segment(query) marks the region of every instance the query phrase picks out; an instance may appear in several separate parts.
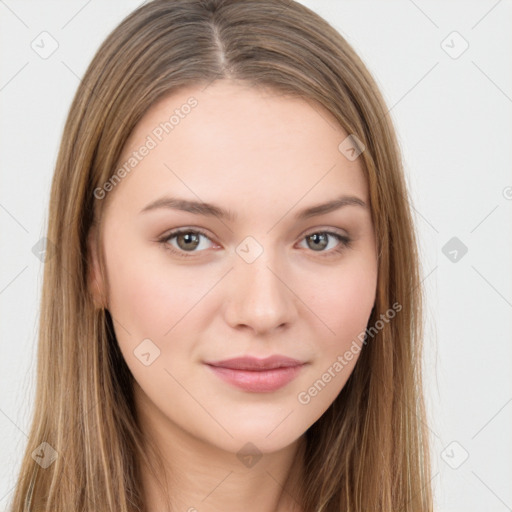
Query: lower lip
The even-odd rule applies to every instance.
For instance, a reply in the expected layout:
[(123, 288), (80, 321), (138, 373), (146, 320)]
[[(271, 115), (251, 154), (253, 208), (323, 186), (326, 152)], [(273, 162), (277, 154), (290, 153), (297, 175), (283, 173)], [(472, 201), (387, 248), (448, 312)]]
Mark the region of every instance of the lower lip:
[(304, 365), (300, 365), (291, 367), (285, 367), (261, 371), (238, 370), (227, 368), (207, 365), (215, 374), (223, 380), (241, 389), (251, 392), (273, 392), (283, 387), (294, 379), (298, 374)]

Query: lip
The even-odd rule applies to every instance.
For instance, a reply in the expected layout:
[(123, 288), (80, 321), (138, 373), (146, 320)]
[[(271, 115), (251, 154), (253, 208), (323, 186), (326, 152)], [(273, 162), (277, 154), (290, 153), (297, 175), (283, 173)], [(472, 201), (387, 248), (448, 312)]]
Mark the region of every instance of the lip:
[(306, 363), (285, 356), (275, 355), (263, 359), (252, 357), (242, 357), (219, 361), (209, 362), (205, 363), (219, 378), (237, 387), (250, 392), (273, 392), (283, 387), (296, 378)]

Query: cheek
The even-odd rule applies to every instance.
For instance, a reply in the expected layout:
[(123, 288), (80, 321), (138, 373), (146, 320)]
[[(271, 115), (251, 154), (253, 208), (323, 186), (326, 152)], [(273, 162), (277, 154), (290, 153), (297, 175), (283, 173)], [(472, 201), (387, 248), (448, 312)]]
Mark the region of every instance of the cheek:
[(110, 257), (107, 261), (110, 288), (109, 301), (109, 309), (112, 316), (130, 332), (133, 343), (136, 339), (151, 338), (160, 339), (180, 321), (200, 298), (203, 286), (181, 267), (172, 268), (164, 263), (160, 250), (153, 249), (153, 254), (149, 259), (146, 250), (137, 255), (136, 250), (126, 251), (127, 257), (122, 257), (120, 246), (111, 247)]
[(346, 341), (347, 337), (351, 338), (358, 335), (360, 331), (365, 329), (375, 300), (375, 287), (372, 280), (355, 273), (346, 276), (343, 280), (342, 284), (333, 290), (333, 299), (329, 318), (332, 318), (334, 322), (332, 328), (341, 339), (340, 341)]
[(312, 310), (322, 319), (329, 328), (330, 336), (323, 337), (328, 347), (341, 348), (366, 328), (369, 317), (374, 304), (376, 295), (377, 277), (376, 265), (374, 261), (354, 258), (354, 261), (347, 261), (346, 265), (342, 265), (335, 271), (326, 272), (324, 277), (320, 277), (317, 285), (319, 292), (314, 297)]
[(361, 334), (365, 331), (375, 301), (376, 281), (376, 269), (372, 263), (361, 260), (356, 263), (339, 267), (335, 273), (331, 271), (317, 281), (317, 286), (321, 291), (312, 298), (311, 309), (321, 320), (316, 331), (314, 352), (316, 357), (311, 370), (302, 382), (296, 400), (303, 415), (312, 423), (318, 419), (333, 402), (345, 385), (356, 364), (361, 352), (363, 338)]
[(375, 260), (355, 259), (353, 261), (347, 260), (346, 265), (340, 265), (335, 272), (331, 269), (323, 275), (319, 275), (316, 282), (317, 293), (313, 296), (309, 295), (312, 301), (308, 305), (313, 313), (321, 320), (318, 324), (315, 349), (317, 378), (321, 377), (320, 373), (330, 367), (352, 348), (351, 352), (343, 363), (344, 369), (330, 385), (330, 391), (322, 396), (327, 400), (332, 400), (343, 386), (359, 357), (360, 351), (357, 347), (362, 347), (362, 334), (366, 330), (369, 318), (375, 301), (377, 281), (377, 272)]
[[(116, 338), (123, 356), (135, 379), (147, 395), (153, 399), (163, 401), (159, 406), (165, 408), (165, 398), (171, 396), (180, 396), (181, 390), (165, 370), (170, 370), (173, 374), (181, 372), (182, 362), (189, 359), (194, 343), (189, 334), (193, 329), (189, 319), (200, 314), (201, 298), (207, 290), (205, 283), (193, 278), (191, 272), (184, 271), (183, 267), (165, 264), (165, 255), (155, 248), (150, 255), (147, 250), (138, 251), (133, 248), (128, 252), (120, 243), (107, 248), (107, 268), (109, 279), (109, 310), (113, 319)], [(144, 363), (144, 354), (150, 355)], [(167, 390), (162, 395), (162, 389)], [(180, 374), (179, 381), (183, 380)]]

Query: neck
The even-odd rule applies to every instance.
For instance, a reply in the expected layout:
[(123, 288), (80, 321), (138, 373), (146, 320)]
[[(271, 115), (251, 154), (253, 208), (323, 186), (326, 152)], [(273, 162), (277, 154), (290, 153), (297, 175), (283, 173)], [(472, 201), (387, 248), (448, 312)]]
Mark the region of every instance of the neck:
[(236, 453), (223, 450), (194, 436), (166, 418), (155, 419), (154, 415), (146, 414), (148, 405), (142, 403), (138, 410), (139, 423), (147, 440), (152, 444), (146, 453), (152, 453), (160, 460), (154, 472), (144, 466), (141, 472), (147, 512), (240, 512), (302, 512), (300, 492), (303, 476), (303, 458), (305, 446), (305, 435), (279, 451), (263, 454), (259, 460), (239, 458)]

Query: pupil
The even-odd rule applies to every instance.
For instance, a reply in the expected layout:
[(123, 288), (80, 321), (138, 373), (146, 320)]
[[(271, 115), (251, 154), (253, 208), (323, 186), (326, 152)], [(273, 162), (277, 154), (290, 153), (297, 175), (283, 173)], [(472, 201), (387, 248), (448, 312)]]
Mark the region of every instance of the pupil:
[[(185, 244), (190, 244), (188, 243), (192, 242), (192, 245), (188, 245), (188, 248), (192, 247), (193, 248), (197, 246), (198, 244), (197, 235), (192, 233), (186, 233), (180, 236), (179, 240), (183, 238), (185, 240)], [(187, 245), (185, 245), (185, 250), (187, 247)]]
[[(309, 237), (309, 238), (314, 240), (315, 242), (316, 247), (319, 247), (324, 248), (326, 245), (326, 238), (325, 234), (321, 233), (319, 234), (314, 234)], [(320, 242), (320, 246), (318, 243), (316, 242)], [(322, 240), (318, 240), (321, 238), (322, 238)]]
[[(187, 233), (180, 235), (179, 240), (185, 240), (185, 247), (192, 242), (192, 246), (189, 245), (189, 249), (191, 247), (195, 248), (198, 244), (198, 238), (197, 234), (191, 233)], [(308, 237), (308, 238), (314, 242), (314, 246), (322, 248), (326, 247), (326, 236), (323, 232), (319, 234), (314, 234)], [(181, 242), (179, 245), (182, 246)]]

